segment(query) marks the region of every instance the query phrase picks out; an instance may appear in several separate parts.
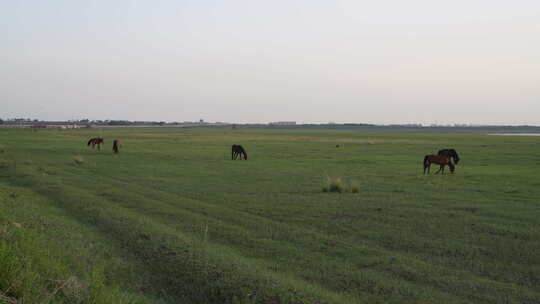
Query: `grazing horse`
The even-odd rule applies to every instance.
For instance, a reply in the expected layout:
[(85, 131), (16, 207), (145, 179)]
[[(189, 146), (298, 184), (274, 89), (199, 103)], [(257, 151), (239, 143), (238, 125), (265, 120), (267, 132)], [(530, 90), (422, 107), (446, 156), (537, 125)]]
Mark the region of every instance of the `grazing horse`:
[(248, 158), (247, 154), (244, 148), (240, 145), (234, 145), (236, 144), (232, 145), (232, 160), (236, 160), (239, 156), (241, 161), (242, 157), (243, 156), (246, 161)]
[(447, 166), (449, 167), (451, 173), (454, 173), (455, 167), (453, 163), (451, 161), (449, 157), (437, 155), (426, 155), (423, 162), (424, 174), (426, 173), (426, 168), (429, 175), (430, 171), (430, 167), (432, 163), (440, 165), (440, 169), (436, 172), (436, 174), (442, 171), (443, 175), (444, 173), (444, 167)]
[(112, 149), (114, 153), (119, 153), (119, 150), (120, 144), (119, 140), (115, 140), (113, 141), (113, 145)]
[(92, 146), (93, 150), (97, 144), (98, 150), (100, 150), (100, 145), (104, 143), (104, 140), (105, 139), (97, 137), (99, 138), (92, 138), (88, 141), (87, 146), (93, 145)]
[(455, 165), (457, 165), (460, 159), (456, 151), (457, 150), (451, 149), (441, 149), (443, 150), (439, 150), (438, 153), (439, 156), (444, 156), (453, 159)]

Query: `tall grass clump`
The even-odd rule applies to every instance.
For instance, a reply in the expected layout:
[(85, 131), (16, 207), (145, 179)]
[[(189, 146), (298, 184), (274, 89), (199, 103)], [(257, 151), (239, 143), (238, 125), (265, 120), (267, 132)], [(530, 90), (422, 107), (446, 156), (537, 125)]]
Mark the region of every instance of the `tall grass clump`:
[(80, 155), (78, 154), (73, 156), (73, 160), (76, 165), (82, 165), (84, 162), (84, 158)]
[(335, 192), (340, 193), (344, 191), (345, 187), (343, 182), (341, 178), (337, 177), (332, 177), (326, 176), (326, 181), (323, 187), (323, 192)]
[(360, 189), (358, 185), (355, 183), (351, 183), (350, 186), (350, 192), (353, 193), (358, 193)]
[(342, 180), (342, 178), (338, 177), (331, 177), (327, 176), (322, 189), (323, 192), (329, 192), (344, 193), (342, 192), (358, 193), (359, 189), (358, 185), (352, 183), (348, 183)]

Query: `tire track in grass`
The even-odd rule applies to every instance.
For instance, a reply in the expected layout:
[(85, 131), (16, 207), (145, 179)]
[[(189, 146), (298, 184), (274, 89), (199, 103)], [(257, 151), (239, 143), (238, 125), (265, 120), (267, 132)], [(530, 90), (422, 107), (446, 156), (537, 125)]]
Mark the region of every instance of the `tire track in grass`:
[[(230, 214), (227, 219), (227, 222), (238, 222), (237, 218), (241, 218), (245, 221), (251, 218), (250, 216), (246, 216), (246, 213), (242, 211), (231, 212), (229, 208), (221, 208), (219, 211), (219, 215), (214, 215), (218, 212), (215, 212), (216, 205), (220, 207), (220, 204), (207, 203), (201, 204), (203, 202), (196, 200), (192, 200), (194, 201), (185, 203), (184, 206), (194, 212), (201, 213), (201, 212), (207, 216), (212, 216), (217, 219), (223, 220), (223, 215)], [(388, 246), (383, 248), (387, 248), (388, 256), (397, 252), (405, 252), (409, 258), (418, 259), (422, 259), (422, 257), (418, 257), (417, 253), (424, 253), (419, 246), (402, 248), (393, 245), (393, 240), (389, 239), (385, 244)], [(275, 224), (277, 228), (278, 225), (281, 230), (292, 231), (298, 230), (298, 237), (287, 237), (289, 238), (279, 237), (280, 241), (286, 241), (294, 243), (301, 241), (305, 238), (307, 230), (304, 228), (299, 230), (297, 226), (292, 226), (289, 224), (276, 223), (270, 220), (269, 225)], [(523, 289), (524, 286), (520, 285), (515, 285), (511, 280), (507, 279), (503, 281), (500, 281), (501, 277), (493, 276), (488, 276), (476, 273), (475, 271), (468, 268), (463, 267), (462, 274), (476, 274), (473, 276), (479, 280), (485, 280), (489, 278), (486, 282), (491, 282), (496, 285), (503, 283)], [(258, 227), (262, 226), (264, 217), (255, 216), (250, 222), (252, 223), (245, 222), (246, 228), (252, 231), (259, 231)], [(174, 201), (175, 196), (167, 192), (156, 190), (156, 194), (154, 198), (164, 202), (170, 202)], [(380, 249), (381, 240), (377, 239), (369, 238), (369, 242), (365, 242), (369, 234), (367, 234), (365, 238), (360, 241), (365, 244)], [(309, 244), (304, 242), (303, 246), (307, 245), (311, 252), (320, 250), (320, 247), (314, 246), (315, 241), (320, 241), (320, 238)], [(457, 266), (449, 261), (442, 263), (442, 269), (453, 269)], [(324, 242), (336, 243), (335, 240), (340, 237), (336, 236), (331, 237), (324, 234), (325, 240)], [(406, 279), (412, 277), (410, 271), (404, 271), (403, 279)], [(381, 272), (390, 272), (394, 274), (400, 272), (390, 269), (381, 269)], [(351, 262), (350, 259), (343, 260), (341, 264), (346, 265)], [(430, 243), (426, 240), (420, 238), (417, 243)], [(447, 249), (441, 248), (439, 252), (446, 254)], [(456, 248), (459, 248), (459, 243), (455, 240)], [(347, 242), (340, 241), (345, 244), (344, 247), (347, 247)], [(202, 207), (206, 208), (204, 212), (200, 210)], [(385, 226), (388, 228), (396, 228), (391, 226)], [(415, 250), (415, 252), (411, 253), (411, 249)], [(312, 232), (320, 232), (316, 230), (311, 231)], [(433, 264), (427, 264), (429, 265), (433, 268)], [(439, 286), (443, 286), (443, 284), (436, 284)], [(330, 286), (331, 286), (333, 282), (329, 282)], [(262, 237), (265, 237), (264, 231)], [(331, 256), (330, 258), (335, 258), (335, 256)], [(257, 235), (257, 237), (261, 237), (261, 235)], [(318, 235), (323, 235), (322, 232)], [(492, 261), (495, 263), (498, 261)], [(172, 205), (177, 206), (177, 204)]]
[(373, 266), (373, 269), (376, 269), (377, 266)]
[[(303, 239), (301, 237), (301, 236), (305, 236), (306, 231), (302, 229), (298, 229), (298, 234), (300, 237), (296, 239), (291, 240), (294, 241)], [(231, 213), (231, 219), (235, 219), (233, 218), (238, 216), (236, 213)], [(316, 242), (320, 241), (320, 238), (314, 237), (314, 242)], [(208, 214), (214, 214), (214, 212), (207, 212), (206, 216), (208, 216)], [(166, 199), (162, 201), (168, 202), (170, 200)], [(225, 208), (222, 212), (225, 211), (229, 211), (229, 210)], [(190, 206), (192, 205), (190, 204), (194, 202), (191, 202), (186, 206)], [(207, 203), (204, 204), (212, 206), (214, 206)], [(282, 224), (278, 224), (276, 225), (282, 226)], [(199, 206), (201, 203), (202, 202), (198, 202)], [(153, 202), (155, 204), (160, 202)], [(99, 178), (103, 178), (101, 175)], [(253, 219), (257, 221), (259, 219)], [(148, 192), (151, 193), (152, 193), (152, 191)], [(140, 203), (139, 206), (138, 208), (140, 208)], [(271, 220), (270, 223), (273, 223)], [(85, 184), (83, 183), (82, 183), (83, 185)], [(308, 265), (307, 265), (308, 267), (310, 266)], [(122, 185), (117, 185), (120, 186)], [(332, 239), (334, 238), (329, 238)], [(385, 271), (380, 271), (383, 272)]]
[[(194, 217), (194, 214), (200, 214), (202, 210), (199, 210), (203, 205), (207, 205), (204, 207), (210, 210), (202, 211), (203, 217), (199, 219), (203, 220), (207, 219), (209, 215), (213, 215), (216, 213), (209, 207), (217, 207), (214, 205), (210, 205), (194, 200), (184, 201), (184, 205), (191, 209), (191, 214), (187, 214), (177, 213), (180, 211), (168, 210), (165, 212), (158, 212), (153, 216), (157, 221), (166, 218), (168, 214), (170, 216), (169, 212), (175, 212), (183, 218), (188, 217)], [(414, 277), (421, 277), (421, 275), (415, 275), (409, 270), (405, 271), (395, 267), (386, 269), (383, 267), (380, 271), (400, 276), (403, 279)], [(174, 200), (169, 198), (163, 199), (164, 196), (169, 196), (169, 193), (161, 193), (160, 200), (146, 200), (145, 204), (148, 204), (152, 206), (163, 205), (178, 207), (178, 204), (169, 203)], [(313, 238), (314, 241), (321, 241), (321, 234), (316, 234), (312, 231), (308, 232), (304, 230), (299, 230), (298, 232), (299, 238), (294, 237), (287, 241), (291, 242), (295, 242), (310, 234), (316, 235)], [(243, 227), (236, 225), (222, 225), (221, 228), (226, 228), (230, 230), (238, 232), (237, 234), (231, 233), (231, 235), (236, 236), (244, 231)], [(431, 280), (420, 282), (415, 282), (416, 285), (422, 283), (422, 286), (427, 284), (440, 287), (445, 285), (444, 280), (440, 282), (436, 280), (430, 279)], [(220, 215), (230, 213), (230, 219), (238, 217), (238, 213), (232, 213), (226, 208), (221, 207), (219, 211)], [(254, 226), (260, 225), (261, 221), (268, 220), (263, 218), (253, 218)], [(466, 272), (461, 273), (457, 272), (451, 276), (457, 277), (470, 276), (470, 274)], [(347, 265), (350, 263), (345, 263), (345, 260), (341, 260), (335, 263), (336, 266), (341, 265)], [(476, 286), (476, 291), (483, 289), (490, 290), (489, 286), (482, 288), (482, 286)], [(140, 210), (140, 206), (144, 204), (137, 204), (135, 210), (146, 212), (149, 210)], [(287, 230), (294, 231), (297, 227), (286, 226)], [(335, 240), (327, 236), (322, 236), (329, 241)], [(343, 244), (347, 247), (358, 247), (351, 244)], [(500, 283), (490, 281), (491, 287), (493, 284), (500, 285)], [(475, 286), (475, 282), (470, 282), (472, 283), (463, 286)], [(370, 254), (373, 255), (380, 255), (381, 251)], [(214, 220), (221, 221), (222, 218), (214, 217)], [(432, 267), (432, 265), (425, 264), (424, 268)], [(149, 193), (149, 191), (144, 190), (143, 193)], [(442, 288), (447, 292), (449, 288)], [(245, 219), (245, 214), (242, 214), (242, 218)], [(455, 290), (460, 290), (463, 288), (455, 288)], [(322, 283), (326, 283), (327, 286), (329, 282), (320, 282)], [(294, 249), (294, 247), (287, 249), (289, 250)], [(504, 286), (499, 286), (498, 289), (502, 288)], [(312, 252), (311, 256), (316, 256)], [(162, 192), (158, 190), (154, 190), (157, 192)], [(271, 220), (269, 224), (273, 224)], [(408, 264), (414, 264), (414, 260), (413, 262)], [(388, 280), (391, 278), (386, 278), (384, 279)], [(283, 226), (283, 223), (278, 225)], [(223, 245), (230, 245), (226, 243)], [(130, 202), (130, 199), (126, 200)], [(194, 204), (197, 207), (193, 207)], [(157, 210), (159, 209), (155, 208), (153, 209)], [(321, 257), (327, 257), (326, 255)], [(385, 277), (391, 277), (390, 275)], [(428, 271), (427, 275), (429, 275)], [(383, 273), (382, 277), (384, 277)]]
[[(286, 303), (305, 301), (321, 303), (355, 303), (345, 295), (339, 295), (306, 282), (297, 280), (287, 275), (279, 275), (260, 268), (256, 262), (238, 255), (230, 248), (200, 241), (179, 232), (171, 227), (149, 219), (130, 209), (120, 207), (112, 201), (104, 199), (73, 186), (64, 184), (60, 189), (51, 190), (49, 185), (37, 183), (29, 176), (25, 176), (24, 181), (25, 186), (55, 202), (75, 218), (94, 226), (116, 240), (154, 273), (159, 283), (157, 289), (164, 289), (168, 292), (162, 295), (184, 300), (189, 299), (196, 302), (231, 303), (238, 299), (250, 299), (260, 303), (271, 303), (279, 298)], [(76, 193), (78, 198), (67, 198)]]

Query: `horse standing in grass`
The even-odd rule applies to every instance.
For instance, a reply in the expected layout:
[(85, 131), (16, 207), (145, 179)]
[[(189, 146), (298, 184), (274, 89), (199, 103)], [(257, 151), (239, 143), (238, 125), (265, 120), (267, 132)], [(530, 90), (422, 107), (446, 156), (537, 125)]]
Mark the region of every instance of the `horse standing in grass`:
[(236, 160), (239, 156), (241, 161), (243, 156), (246, 161), (248, 158), (247, 154), (244, 148), (240, 145), (238, 145), (234, 144), (233, 146), (232, 144), (232, 152), (231, 150), (232, 156), (232, 160)]
[(119, 150), (120, 144), (119, 140), (115, 140), (113, 141), (113, 145), (112, 149), (115, 154), (119, 153)]
[(460, 159), (455, 149), (443, 149), (438, 151), (438, 155), (447, 157), (451, 159), (453, 159), (455, 165), (457, 165)]
[(97, 144), (98, 151), (99, 149), (100, 151), (100, 145), (104, 143), (104, 140), (105, 139), (97, 137), (99, 138), (92, 138), (88, 141), (87, 146), (93, 145), (92, 146), (93, 150)]
[(447, 166), (449, 167), (451, 173), (454, 173), (455, 167), (453, 163), (451, 161), (449, 157), (437, 155), (426, 155), (423, 162), (424, 174), (426, 173), (426, 168), (429, 175), (430, 171), (430, 167), (432, 163), (440, 165), (440, 169), (436, 172), (436, 174), (442, 171), (443, 175), (444, 173), (444, 167)]

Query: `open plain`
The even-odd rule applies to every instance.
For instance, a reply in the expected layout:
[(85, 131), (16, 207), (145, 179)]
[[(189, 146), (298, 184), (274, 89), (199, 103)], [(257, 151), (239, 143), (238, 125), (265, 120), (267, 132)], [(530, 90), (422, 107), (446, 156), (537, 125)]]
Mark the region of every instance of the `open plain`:
[[(540, 303), (540, 137), (487, 136), (482, 134), (418, 132), (378, 132), (371, 130), (309, 130), (197, 128), (122, 128), (114, 129), (58, 130), (0, 129), (0, 302), (10, 303)], [(454, 174), (422, 175), (422, 157), (443, 148), (455, 148), (462, 158)], [(337, 193), (322, 192), (327, 179), (336, 179), (358, 191)], [(240, 144), (248, 151), (248, 160), (231, 161), (231, 144)], [(99, 136), (106, 138), (101, 152), (85, 145), (89, 138)], [(121, 140), (120, 153), (111, 152), (113, 139)]]

